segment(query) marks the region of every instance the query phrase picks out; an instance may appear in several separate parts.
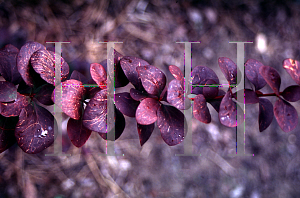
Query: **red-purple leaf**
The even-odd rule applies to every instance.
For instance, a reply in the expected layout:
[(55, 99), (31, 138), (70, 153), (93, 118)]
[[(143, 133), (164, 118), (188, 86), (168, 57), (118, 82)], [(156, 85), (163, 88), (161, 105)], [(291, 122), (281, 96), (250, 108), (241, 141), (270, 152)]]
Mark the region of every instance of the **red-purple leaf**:
[(273, 90), (275, 93), (275, 94), (279, 96), (279, 92), (281, 81), (281, 79), (279, 73), (273, 68), (269, 66), (261, 66), (259, 70), (259, 72), (264, 79), (267, 83)]
[(18, 73), (17, 62), (17, 56), (19, 52), (19, 50), (14, 46), (10, 44), (9, 44), (4, 47), (5, 48), (0, 49), (0, 73), (6, 81), (8, 81), (14, 84), (19, 84), (22, 79), (22, 78), (19, 72)]
[(61, 96), (62, 102), (61, 101), (62, 107), (62, 111), (66, 114), (73, 119), (77, 120), (80, 118), (82, 111), (81, 103), (85, 92), (85, 88), (82, 86), (82, 82), (75, 80), (67, 80), (63, 82), (62, 83), (62, 98)]
[(185, 108), (184, 104), (184, 90), (183, 85), (180, 80), (174, 79), (169, 84), (167, 94), (167, 101), (172, 105), (179, 109), (183, 110)]
[(20, 74), (23, 79), (26, 83), (28, 85), (32, 87), (33, 85), (33, 80), (29, 73), (30, 69), (29, 61), (33, 53), (41, 49), (47, 49), (42, 44), (35, 42), (30, 41), (21, 47), (21, 48), (19, 53), (17, 57), (17, 67)]
[[(208, 100), (206, 101), (211, 104), (214, 109), (218, 112), (219, 112), (220, 105), (222, 100), (222, 98), (218, 99)], [(223, 90), (219, 90), (218, 96), (224, 96), (226, 94)]]
[(207, 86), (203, 87), (203, 93), (204, 97), (208, 99), (212, 99), (218, 96), (219, 88), (217, 84), (214, 80), (210, 79), (206, 81), (205, 85), (210, 85), (212, 86)]
[(30, 104), (30, 98), (21, 94), (17, 93), (17, 98), (14, 102), (6, 103), (0, 103), (0, 107), (1, 113), (0, 111), (1, 115), (2, 115), (6, 117), (19, 116), (20, 113), (22, 109), (26, 107), (26, 106)]
[(230, 85), (236, 84), (237, 82), (237, 65), (230, 59), (226, 57), (220, 57), (218, 60), (219, 66), (222, 72)]
[(37, 105), (29, 105), (25, 107), (27, 108), (23, 108), (20, 114), (19, 119), (15, 131), (15, 135), (18, 144), (21, 149), (25, 152), (31, 154), (35, 154), (40, 152), (49, 147), (54, 141), (54, 118), (52, 114), (48, 111), (42, 107)]
[(137, 123), (137, 128), (139, 136), (140, 141), (140, 145), (143, 146), (143, 145), (150, 137), (155, 127), (155, 124), (153, 123), (149, 125), (141, 125)]
[(245, 73), (249, 81), (255, 86), (255, 90), (258, 90), (262, 88), (266, 85), (266, 82), (262, 76), (260, 75), (259, 70), (260, 67), (264, 65), (260, 62), (254, 59), (249, 59), (245, 64)]
[(232, 100), (232, 96), (230, 92), (228, 91), (221, 101), (219, 112), (219, 119), (221, 123), (222, 124), (228, 127), (235, 127), (241, 123), (243, 115), (242, 116), (242, 111), (239, 106), (237, 106), (235, 102)]
[(291, 102), (295, 102), (299, 100), (300, 100), (300, 86), (294, 85), (292, 86), (290, 86), (285, 89), (281, 95), (285, 98), (283, 99), (285, 99)]
[(120, 60), (120, 64), (127, 78), (133, 85), (137, 90), (143, 90), (143, 88), (141, 80), (139, 77), (137, 70), (136, 72), (136, 67), (141, 66), (145, 66), (150, 64), (144, 60), (141, 59), (136, 57), (125, 56)]
[(205, 123), (207, 124), (211, 122), (211, 116), (208, 108), (206, 102), (205, 98), (201, 93), (194, 98), (193, 113), (194, 117), (201, 122)]
[(139, 102), (131, 98), (130, 93), (124, 92), (122, 93), (115, 94), (115, 104), (117, 109), (122, 113), (127, 116), (131, 117), (135, 117), (136, 110), (139, 105)]
[(289, 132), (296, 128), (296, 127), (298, 123), (298, 115), (296, 109), (289, 103), (279, 98), (276, 102), (274, 106), (274, 114), (277, 121), (281, 129), (285, 132)]
[(259, 128), (260, 132), (261, 132), (268, 128), (272, 121), (274, 116), (273, 110), (273, 106), (271, 102), (267, 99), (263, 98), (259, 98)]
[[(219, 80), (217, 76), (213, 70), (207, 67), (203, 66), (196, 66), (192, 71), (192, 84), (195, 85), (205, 85), (206, 81), (207, 81), (210, 79), (215, 81), (217, 85), (218, 83), (219, 85)], [(197, 94), (202, 94), (203, 92), (203, 87), (193, 87), (192, 93)]]
[(172, 106), (162, 105), (158, 108), (157, 113), (157, 125), (161, 132), (161, 135), (163, 139), (169, 146), (173, 146), (178, 144), (182, 142), (184, 138), (184, 131), (185, 125), (184, 123), (185, 119), (184, 115), (181, 111), (174, 107)]
[(169, 70), (174, 77), (182, 83), (184, 82), (184, 76), (180, 69), (178, 69), (180, 68), (174, 65), (170, 65), (169, 68)]
[(90, 66), (90, 71), (92, 78), (99, 86), (104, 85), (106, 85), (107, 81), (107, 75), (105, 70), (103, 66), (97, 63), (92, 63)]
[(83, 83), (83, 84), (87, 84), (88, 83), (89, 85), (88, 80), (83, 74), (82, 75), (79, 71), (75, 70), (74, 70), (71, 75), (70, 78), (71, 79), (77, 80)]
[(13, 83), (6, 81), (0, 81), (0, 102), (9, 102), (14, 101), (17, 97), (17, 89)]
[(34, 92), (36, 93), (34, 96), (39, 102), (45, 105), (52, 105), (54, 104), (51, 98), (52, 92), (53, 94), (54, 86), (50, 84), (46, 84), (41, 86), (37, 89), (38, 90)]
[(67, 130), (69, 138), (74, 146), (78, 147), (78, 148), (83, 146), (86, 142), (90, 136), (92, 131), (88, 129), (84, 126), (83, 126), (81, 118), (80, 120), (75, 120), (71, 118), (70, 118), (67, 125)]
[(107, 106), (107, 90), (105, 89), (99, 92), (92, 98), (90, 100), (84, 112), (83, 119), (83, 125), (87, 128), (93, 131), (104, 133), (106, 133), (106, 126)]
[(16, 138), (15, 140), (14, 132), (16, 125), (18, 121), (18, 117), (7, 118), (0, 115), (0, 153), (1, 153), (7, 149), (15, 143), (16, 143)]
[[(122, 113), (115, 107), (115, 128), (114, 133), (116, 134), (112, 135), (113, 131), (112, 130), (107, 133), (97, 133), (105, 140), (109, 140), (113, 141), (118, 139), (122, 134), (124, 130), (126, 123), (125, 124), (125, 119)], [(114, 136), (114, 139), (113, 137)]]
[(300, 85), (300, 65), (299, 61), (298, 61), (291, 59), (285, 59), (283, 62), (283, 67), (297, 84)]
[(159, 95), (159, 97), (161, 93), (164, 89), (166, 84), (166, 77), (164, 73), (159, 69), (157, 67), (150, 65), (146, 65), (148, 66), (140, 66), (136, 67), (136, 69), (138, 73), (140, 78), (141, 78), (142, 84), (145, 90), (150, 94)]
[(142, 125), (149, 125), (153, 123), (157, 120), (157, 109), (159, 108), (160, 104), (157, 100), (151, 98), (147, 98), (143, 100), (142, 100), (138, 107), (136, 111), (136, 116), (137, 123), (141, 124)]
[(137, 101), (140, 101), (148, 97), (148, 94), (141, 91), (137, 90), (133, 88), (130, 89), (130, 94), (133, 99)]
[(243, 91), (243, 90), (239, 90), (239, 91), (233, 94), (234, 98), (239, 102), (244, 103), (245, 101), (245, 104), (254, 104), (259, 102), (259, 99), (254, 91), (250, 89), (244, 89), (244, 90), (244, 94), (242, 100), (239, 100), (239, 98), (237, 98), (237, 95), (241, 92)]
[[(43, 80), (44, 80), (48, 83), (54, 85), (55, 73), (55, 53), (51, 51), (49, 51), (45, 49), (40, 49), (33, 53), (30, 59), (30, 62), (35, 72), (39, 74)], [(60, 80), (64, 81), (68, 76), (69, 72), (69, 66), (62, 57), (61, 59), (61, 75), (62, 79)]]

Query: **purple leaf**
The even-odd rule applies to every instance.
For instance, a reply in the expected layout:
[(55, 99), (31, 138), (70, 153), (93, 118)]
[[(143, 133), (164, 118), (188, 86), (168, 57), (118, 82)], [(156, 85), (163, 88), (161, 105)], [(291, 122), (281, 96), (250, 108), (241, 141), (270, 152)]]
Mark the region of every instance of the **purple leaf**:
[(219, 112), (219, 119), (221, 123), (222, 124), (228, 127), (235, 127), (241, 123), (243, 115), (242, 116), (242, 111), (239, 106), (237, 106), (235, 102), (232, 100), (232, 96), (230, 92), (228, 91), (221, 101)]
[(237, 65), (230, 59), (226, 57), (220, 57), (218, 60), (219, 66), (222, 72), (230, 85), (237, 84)]
[[(213, 70), (207, 67), (203, 66), (196, 66), (192, 71), (192, 85), (205, 85), (206, 81), (210, 80), (210, 79), (215, 81), (217, 85), (218, 83), (219, 85), (219, 80), (217, 76)], [(203, 94), (203, 87), (193, 87), (192, 93), (197, 94)]]
[(137, 90), (143, 90), (143, 88), (141, 80), (139, 77), (137, 70), (136, 72), (136, 67), (141, 66), (145, 66), (150, 64), (144, 60), (141, 59), (136, 57), (125, 56), (120, 60), (120, 64), (127, 78), (133, 85)]
[(18, 144), (21, 149), (25, 152), (31, 154), (35, 154), (40, 152), (49, 147), (54, 141), (54, 118), (52, 114), (44, 108), (40, 106), (36, 105), (29, 105), (25, 107), (27, 108), (23, 108), (20, 114), (19, 119), (15, 131), (15, 135)]
[(35, 42), (30, 41), (21, 47), (21, 48), (19, 53), (17, 57), (17, 67), (20, 74), (23, 79), (26, 83), (28, 85), (32, 87), (33, 85), (33, 80), (29, 73), (30, 69), (29, 62), (31, 57), (33, 53), (41, 49), (47, 49), (42, 44)]
[(107, 81), (107, 75), (105, 70), (103, 66), (97, 63), (92, 63), (90, 66), (90, 71), (92, 78), (99, 86), (106, 85)]
[(0, 105), (1, 115), (6, 117), (19, 116), (19, 113), (20, 115), (22, 109), (26, 107), (26, 106), (30, 104), (30, 98), (21, 94), (17, 93), (17, 98), (14, 102), (6, 103), (0, 103)]
[(143, 100), (142, 100), (138, 107), (136, 111), (136, 116), (137, 123), (141, 124), (142, 125), (149, 125), (153, 123), (157, 120), (157, 109), (159, 108), (160, 104), (157, 100), (151, 98), (147, 98)]
[(141, 91), (137, 90), (133, 88), (130, 89), (130, 94), (133, 99), (137, 101), (140, 101), (148, 97), (148, 94)]
[(211, 122), (211, 116), (208, 108), (206, 102), (205, 98), (201, 93), (194, 98), (193, 113), (194, 117), (201, 122), (205, 123), (207, 124)]
[(149, 94), (160, 95), (164, 89), (166, 84), (166, 77), (164, 73), (159, 69), (157, 67), (150, 65), (146, 65), (148, 66), (140, 66), (136, 67), (136, 69), (138, 73), (140, 78), (141, 78), (142, 84), (144, 88)]
[[(234, 98), (238, 100), (237, 101), (242, 103), (246, 102), (244, 103), (247, 104), (254, 104), (259, 102), (259, 99), (254, 91), (250, 89), (244, 89), (244, 96), (243, 96), (242, 100), (239, 100), (237, 97), (238, 94), (243, 91), (243, 90), (239, 90), (239, 91), (233, 94)], [(245, 98), (245, 101), (244, 100)]]
[(17, 97), (17, 89), (13, 83), (6, 81), (0, 81), (0, 102), (9, 102), (14, 101)]
[(291, 59), (285, 59), (283, 62), (283, 67), (297, 84), (300, 85), (300, 65), (299, 61), (298, 61)]
[(154, 129), (155, 125), (154, 123), (153, 123), (149, 125), (141, 125), (137, 123), (137, 128), (139, 136), (140, 141), (140, 145), (143, 146), (143, 145), (150, 137)]
[(279, 73), (273, 68), (269, 66), (261, 66), (259, 70), (259, 71), (261, 75), (267, 83), (273, 90), (278, 97), (279, 95), (279, 90), (281, 82), (281, 79)]
[(214, 80), (210, 79), (206, 81), (205, 85), (213, 85), (211, 86), (207, 86), (203, 87), (203, 94), (205, 98), (209, 99), (213, 99), (218, 96), (219, 89), (218, 85)]
[(115, 107), (115, 125), (114, 138), (112, 138), (113, 136), (113, 131), (111, 130), (110, 132), (106, 133), (97, 133), (105, 140), (109, 140), (113, 141), (118, 139), (122, 134), (124, 130), (126, 123), (125, 124), (125, 119), (122, 113)]
[(83, 126), (81, 118), (80, 120), (75, 120), (71, 118), (70, 118), (67, 125), (67, 130), (69, 138), (74, 146), (78, 147), (78, 148), (83, 146), (89, 138), (91, 134), (92, 131), (88, 129), (84, 126)]
[(0, 49), (0, 73), (6, 81), (8, 81), (14, 84), (19, 84), (22, 79), (17, 67), (17, 56), (19, 52), (19, 50), (14, 46), (10, 44), (9, 44), (4, 47), (5, 48)]
[(80, 117), (82, 113), (82, 109), (81, 104), (85, 91), (85, 89), (82, 85), (82, 82), (75, 80), (67, 80), (63, 82), (62, 83), (62, 98), (61, 96), (62, 102), (61, 100), (62, 107), (62, 111), (66, 114), (73, 119), (78, 120)]
[(71, 79), (77, 80), (83, 83), (83, 84), (87, 84), (88, 83), (88, 79), (82, 74), (78, 71), (76, 70), (74, 70), (71, 75), (70, 78)]
[[(55, 73), (55, 53), (51, 51), (49, 51), (45, 49), (41, 49), (36, 51), (31, 55), (30, 62), (35, 72), (39, 74), (43, 80), (44, 80), (48, 83), (54, 85)], [(60, 80), (64, 81), (68, 76), (69, 72), (69, 66), (62, 57), (61, 59), (61, 73), (62, 79)]]
[(267, 99), (263, 98), (259, 98), (259, 128), (260, 132), (261, 132), (268, 128), (272, 121), (274, 116), (273, 110), (273, 106), (271, 102)]
[[(222, 100), (222, 98), (218, 99), (208, 100), (206, 101), (211, 104), (216, 111), (219, 112), (220, 105)], [(226, 94), (223, 90), (219, 90), (218, 96), (224, 96)]]
[(34, 96), (39, 102), (45, 105), (52, 105), (54, 104), (51, 98), (52, 92), (53, 94), (54, 86), (50, 84), (46, 84), (41, 86), (35, 91), (36, 94)]
[(266, 85), (266, 82), (262, 76), (260, 75), (259, 70), (260, 67), (264, 65), (260, 62), (254, 59), (249, 59), (245, 64), (245, 73), (249, 81), (255, 86), (255, 90), (258, 90), (262, 88)]
[(290, 86), (285, 89), (281, 95), (285, 98), (283, 99), (285, 99), (291, 102), (295, 102), (299, 100), (300, 100), (300, 86), (294, 85), (292, 86)]
[(130, 93), (124, 92), (122, 93), (115, 94), (115, 104), (117, 109), (122, 113), (127, 116), (131, 117), (135, 117), (136, 110), (139, 105), (139, 102), (131, 98)]
[[(86, 93), (85, 97), (87, 98), (91, 98), (102, 89), (96, 84), (96, 82), (92, 79), (90, 79), (87, 83), (91, 85), (95, 85), (94, 86), (88, 87), (86, 87)], [(103, 86), (102, 88), (104, 88)]]
[(185, 108), (184, 104), (184, 90), (183, 85), (180, 80), (174, 79), (169, 84), (167, 94), (167, 101), (172, 105), (179, 109), (183, 110)]
[(157, 125), (160, 130), (162, 138), (169, 146), (173, 146), (178, 144), (182, 142), (184, 138), (184, 123), (185, 119), (184, 115), (181, 111), (174, 107), (172, 106), (162, 105), (158, 108), (157, 113)]
[(296, 127), (298, 123), (298, 115), (296, 109), (289, 103), (279, 98), (276, 102), (274, 106), (274, 114), (277, 121), (281, 129), (285, 132), (289, 132), (296, 128)]
[(104, 133), (106, 133), (106, 125), (107, 105), (107, 90), (105, 89), (99, 92), (92, 98), (90, 100), (85, 109), (83, 117), (83, 125), (87, 128), (93, 131)]
[(184, 82), (184, 78), (183, 74), (179, 68), (180, 67), (178, 67), (174, 65), (170, 65), (169, 68), (169, 70), (174, 77), (182, 83)]
[(0, 154), (11, 146), (16, 143), (16, 138), (15, 140), (14, 132), (16, 125), (18, 121), (18, 117), (7, 118), (0, 115)]

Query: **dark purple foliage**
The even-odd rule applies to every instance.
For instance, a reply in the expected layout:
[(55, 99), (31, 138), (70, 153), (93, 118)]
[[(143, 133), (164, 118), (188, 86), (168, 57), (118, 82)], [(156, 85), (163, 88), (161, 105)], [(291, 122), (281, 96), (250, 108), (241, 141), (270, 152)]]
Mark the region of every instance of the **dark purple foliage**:
[(267, 99), (263, 98), (259, 98), (259, 118), (258, 120), (259, 124), (259, 128), (260, 132), (264, 131), (267, 127), (268, 128), (272, 121), (274, 116), (273, 111), (273, 106), (271, 102)]
[(258, 90), (262, 88), (266, 85), (266, 82), (262, 76), (260, 75), (259, 70), (260, 67), (264, 65), (260, 62), (254, 59), (249, 59), (245, 64), (245, 72), (246, 76), (251, 83), (255, 86), (255, 90)]
[(296, 109), (289, 103), (279, 98), (278, 99), (274, 106), (274, 114), (277, 121), (281, 129), (285, 132), (289, 132), (293, 130), (297, 126), (298, 122), (298, 115)]

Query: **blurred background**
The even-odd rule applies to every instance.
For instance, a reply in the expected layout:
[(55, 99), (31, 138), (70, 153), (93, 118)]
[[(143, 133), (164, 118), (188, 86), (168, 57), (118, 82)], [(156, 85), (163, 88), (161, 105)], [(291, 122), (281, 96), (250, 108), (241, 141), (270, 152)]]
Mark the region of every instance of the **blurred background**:
[[(207, 125), (193, 119), (193, 126), (188, 133), (192, 133), (194, 153), (201, 157), (179, 157), (174, 154), (184, 154), (183, 144), (171, 147), (164, 143), (157, 126), (148, 141), (141, 147), (139, 142), (135, 118), (126, 117), (126, 128), (119, 140), (115, 141), (115, 152), (120, 155), (107, 157), (101, 155), (106, 150), (106, 142), (98, 135), (94, 133), (82, 148), (72, 146), (66, 135), (66, 119), (63, 124), (63, 133), (64, 151), (72, 156), (51, 157), (44, 154), (53, 152), (53, 146), (36, 155), (25, 154), (19, 147), (15, 146), (0, 154), (0, 197), (24, 197), (28, 198), (43, 197), (59, 198), (68, 197), (145, 197), (149, 198), (156, 197), (230, 197), (234, 198), (243, 197), (255, 198), (272, 197), (300, 197), (300, 157), (299, 153), (300, 126), (288, 133), (282, 131), (274, 118), (270, 127), (260, 134), (258, 126), (258, 104), (246, 105), (246, 121), (245, 152), (255, 156), (235, 157), (229, 156), (235, 152), (236, 129), (220, 125), (217, 112), (209, 105), (213, 121)], [(0, 0), (0, 48), (9, 43), (19, 48), (27, 41), (36, 41), (50, 48), (55, 46), (46, 41), (70, 41), (70, 44), (62, 44), (62, 55), (69, 64), (71, 71), (77, 70), (89, 77), (89, 64), (106, 59), (106, 45), (97, 43), (101, 41), (116, 41), (124, 43), (115, 45), (115, 49), (124, 55), (139, 57), (158, 67), (166, 74), (168, 81), (174, 79), (168, 70), (168, 65), (176, 65), (184, 70), (184, 44), (176, 44), (180, 41), (198, 41), (202, 43), (192, 45), (192, 67), (199, 65), (211, 67), (217, 74), (222, 84), (227, 83), (217, 63), (218, 57), (227, 57), (236, 62), (236, 44), (230, 44), (229, 41), (253, 41), (253, 44), (245, 44), (245, 61), (251, 58), (273, 67), (281, 74), (281, 90), (294, 83), (282, 67), (282, 62), (285, 58), (300, 59), (300, 0), (288, 1), (238, 1), (220, 0), (212, 1), (148, 0), (124, 1), (112, 0), (94, 1), (90, 0), (30, 1), (13, 0), (9, 1)], [(128, 91), (133, 85), (128, 85), (115, 91)], [(260, 91), (266, 93), (273, 91), (267, 86)], [(291, 103), (300, 111), (299, 103)], [(274, 104), (276, 97), (268, 97)], [(246, 87), (250, 89), (250, 85), (246, 80)]]

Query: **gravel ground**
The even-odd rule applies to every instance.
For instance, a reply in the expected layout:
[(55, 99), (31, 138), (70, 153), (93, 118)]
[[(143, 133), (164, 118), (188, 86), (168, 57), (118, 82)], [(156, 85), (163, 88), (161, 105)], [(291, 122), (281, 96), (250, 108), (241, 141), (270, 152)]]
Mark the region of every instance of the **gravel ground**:
[[(179, 157), (174, 155), (184, 153), (183, 144), (171, 147), (164, 143), (157, 126), (147, 143), (142, 148), (139, 143), (135, 119), (126, 117), (126, 128), (120, 139), (115, 142), (115, 151), (119, 156), (106, 157), (100, 154), (105, 152), (106, 142), (94, 133), (84, 146), (80, 149), (70, 145), (70, 141), (64, 139), (64, 151), (72, 156), (49, 157), (44, 155), (53, 152), (53, 146), (39, 154), (33, 155), (25, 154), (19, 147), (15, 146), (0, 154), (0, 197), (23, 197), (27, 198), (44, 197), (148, 197), (188, 197), (248, 197), (252, 198), (275, 197), (300, 197), (300, 157), (299, 152), (300, 126), (288, 133), (283, 132), (274, 119), (270, 127), (260, 134), (258, 127), (258, 104), (246, 105), (246, 124), (245, 147), (246, 153), (254, 156), (233, 157), (229, 155), (235, 151), (236, 129), (220, 125), (217, 112), (209, 105), (212, 116), (212, 123), (206, 125), (192, 118), (193, 125), (191, 129), (194, 153), (202, 155), (198, 157)], [(160, 68), (166, 75), (168, 80), (172, 79), (168, 66), (177, 64), (183, 71), (184, 63), (184, 45), (175, 43), (181, 41), (202, 41), (192, 45), (192, 66), (201, 65), (211, 67), (217, 74), (221, 83), (226, 81), (217, 64), (218, 57), (227, 57), (236, 62), (236, 44), (230, 44), (229, 41), (253, 41), (253, 44), (245, 44), (245, 60), (252, 58), (277, 69), (282, 79), (281, 90), (294, 83), (282, 67), (282, 61), (286, 58), (300, 60), (300, 1), (247, 1), (233, 2), (228, 0), (202, 1), (141, 0), (137, 1), (85, 1), (81, 0), (41, 1), (33, 0), (25, 2), (20, 0), (0, 1), (0, 48), (9, 43), (19, 48), (28, 40), (36, 41), (51, 47), (46, 41), (70, 41), (70, 44), (63, 44), (63, 56), (70, 66), (71, 70), (77, 69), (89, 78), (89, 64), (106, 59), (106, 47), (98, 41), (118, 41), (124, 43), (115, 45), (116, 50), (125, 55), (137, 56)], [(124, 88), (116, 89), (116, 92), (128, 91), (133, 85), (129, 85)], [(261, 92), (270, 93), (271, 89), (266, 86)], [(65, 138), (66, 134), (66, 119), (63, 124)], [(297, 102), (292, 104), (299, 110), (300, 106)], [(275, 103), (276, 97), (269, 97)], [(251, 86), (246, 81), (246, 88)]]

